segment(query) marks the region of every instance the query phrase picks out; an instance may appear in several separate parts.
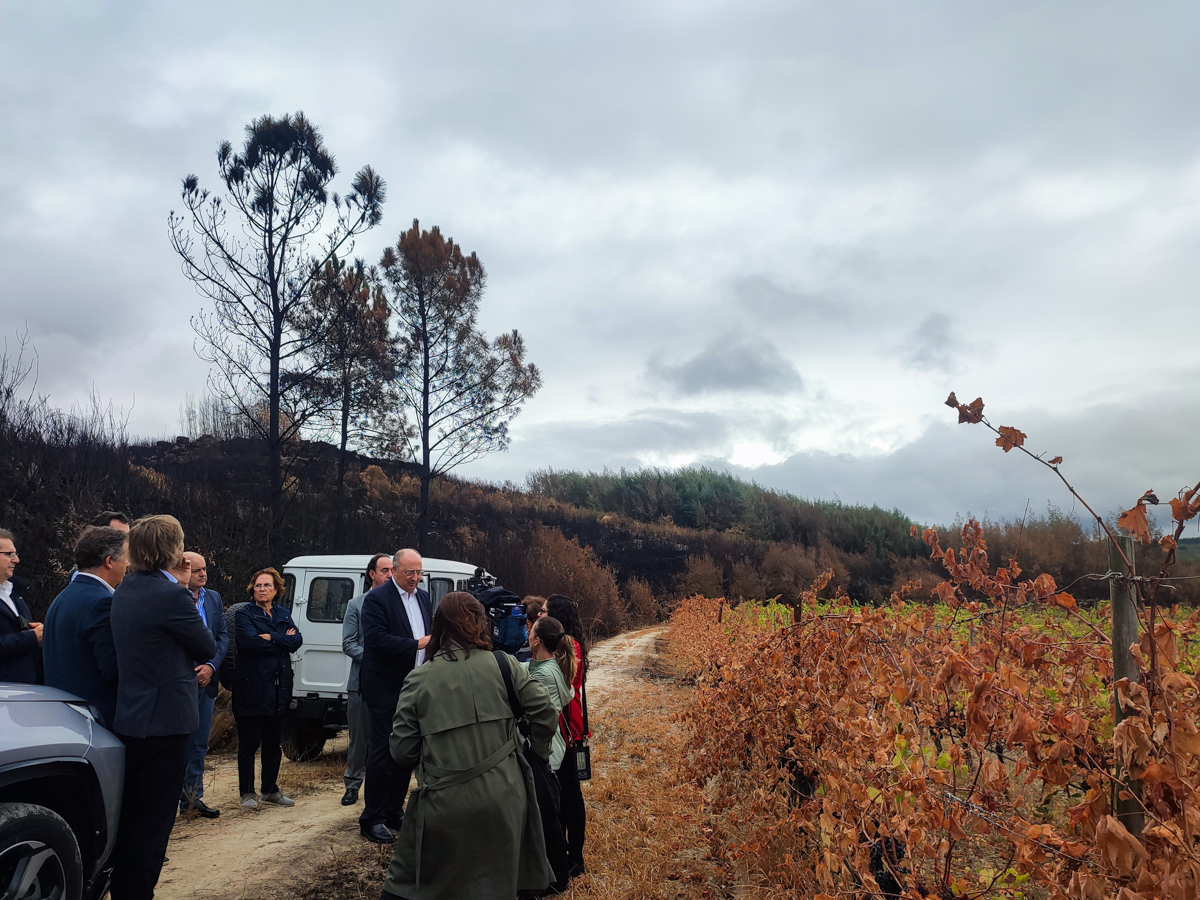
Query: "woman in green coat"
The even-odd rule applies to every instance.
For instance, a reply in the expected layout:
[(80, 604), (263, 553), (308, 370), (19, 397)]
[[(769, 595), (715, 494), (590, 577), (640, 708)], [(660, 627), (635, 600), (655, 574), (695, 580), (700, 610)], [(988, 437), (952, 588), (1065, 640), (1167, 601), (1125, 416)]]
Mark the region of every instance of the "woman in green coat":
[[(453, 898), (513, 900), (518, 890), (543, 890), (552, 880), (530, 767), (519, 749), (520, 740), (497, 659), (491, 652), (487, 618), (478, 600), (463, 591), (443, 596), (434, 614), (426, 662), (407, 675), (398, 700), (390, 746), (393, 759), (416, 770), (417, 788), (411, 793), (380, 900), (439, 900)], [(557, 716), (548, 692), (511, 658), (505, 656), (516, 692), (530, 726), (530, 743), (537, 754), (547, 758)]]

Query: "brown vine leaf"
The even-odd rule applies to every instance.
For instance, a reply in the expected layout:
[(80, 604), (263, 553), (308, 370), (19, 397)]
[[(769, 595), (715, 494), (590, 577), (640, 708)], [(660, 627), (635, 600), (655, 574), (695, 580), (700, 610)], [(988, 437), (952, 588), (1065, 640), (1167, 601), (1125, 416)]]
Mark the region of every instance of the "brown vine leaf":
[(1056, 456), (1048, 461), (1049, 465), (1055, 466), (1060, 464), (1064, 461), (1062, 456)]
[(1037, 599), (1045, 599), (1055, 592), (1057, 586), (1053, 577), (1048, 573), (1042, 573), (1034, 580), (1033, 585), (1034, 592)]
[(1170, 702), (1174, 702), (1176, 696), (1182, 691), (1191, 689), (1195, 683), (1185, 675), (1179, 672), (1165, 672), (1160, 676), (1159, 683)]
[[(1179, 657), (1178, 644), (1174, 630), (1165, 621), (1159, 620), (1155, 626), (1154, 642), (1157, 646), (1157, 651), (1160, 656), (1160, 661), (1164, 656), (1172, 669), (1178, 667)], [(1148, 632), (1143, 632), (1139, 640), (1139, 648), (1144, 657), (1149, 657), (1151, 652), (1150, 636)]]
[(1037, 735), (1038, 723), (1027, 710), (1021, 710), (1015, 719), (1006, 739), (1006, 744), (1010, 749), (1018, 744), (1023, 745), (1027, 755), (1031, 761), (1035, 762), (1039, 761), (1040, 741)]
[(966, 709), (967, 732), (969, 740), (985, 740), (1001, 710), (1000, 696), (995, 684), (995, 673), (986, 673), (974, 687)]
[(1107, 815), (1099, 823), (1096, 834), (1096, 843), (1103, 863), (1106, 868), (1120, 877), (1130, 876), (1139, 862), (1148, 859), (1147, 851), (1140, 841), (1135, 837), (1113, 815)]
[(1149, 697), (1144, 686), (1137, 682), (1132, 682), (1127, 678), (1122, 678), (1114, 684), (1123, 710), (1139, 712), (1143, 715), (1150, 715)]
[(950, 650), (934, 684), (934, 689), (944, 689), (951, 693), (956, 692), (966, 680), (973, 680), (977, 673), (975, 669), (959, 654)]
[(1159, 541), (1160, 546), (1166, 551), (1173, 551), (1178, 549), (1177, 541), (1172, 535), (1163, 535)]
[(1176, 751), (1190, 756), (1200, 756), (1200, 734), (1197, 730), (1195, 725), (1188, 717), (1178, 721), (1172, 736), (1173, 744)]
[(1022, 447), (1027, 435), (1014, 427), (1006, 426), (1001, 426), (997, 429), (1000, 435), (995, 442), (996, 446), (1001, 447), (1006, 453), (1015, 447)]
[(1121, 513), (1117, 521), (1118, 527), (1128, 531), (1140, 540), (1143, 545), (1149, 546), (1152, 542), (1144, 504), (1139, 500), (1135, 507)]
[(1118, 724), (1114, 730), (1113, 744), (1118, 758), (1125, 767), (1142, 766), (1146, 764), (1153, 749), (1145, 720), (1142, 716), (1130, 716)]
[(1101, 876), (1080, 871), (1073, 871), (1067, 893), (1072, 900), (1104, 900), (1107, 896), (1107, 880)]
[(1170, 500), (1173, 520), (1183, 523), (1193, 518), (1200, 512), (1200, 493), (1190, 489), (1183, 492), (1182, 498), (1174, 498)]
[(1056, 606), (1067, 609), (1077, 609), (1077, 603), (1074, 597), (1067, 593), (1063, 592), (1054, 595), (1052, 599)]
[(958, 407), (959, 415), (959, 424), (964, 423), (977, 424), (982, 422), (984, 404), (981, 398), (978, 397), (968, 405)]

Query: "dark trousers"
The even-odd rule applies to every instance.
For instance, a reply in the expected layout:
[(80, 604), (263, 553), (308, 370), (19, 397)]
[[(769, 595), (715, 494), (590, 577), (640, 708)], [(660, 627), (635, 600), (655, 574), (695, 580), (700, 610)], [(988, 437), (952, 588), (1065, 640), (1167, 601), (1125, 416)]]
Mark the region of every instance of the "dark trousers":
[(282, 716), (235, 716), (238, 738), (239, 795), (254, 794), (255, 755), (261, 744), (261, 759), (262, 765), (261, 792), (263, 796), (279, 791), (277, 780), (282, 757), (281, 738)]
[(151, 900), (162, 868), (171, 831), (176, 817), (186, 766), (188, 734), (141, 738), (118, 735), (126, 747), (124, 788), (118, 832), (112, 856), (113, 870), (111, 886), (111, 900)]
[(360, 825), (368, 828), (377, 825), (398, 825), (403, 817), (404, 804), (407, 794), (412, 771), (411, 767), (398, 765), (392, 758), (389, 745), (392, 728), (393, 715), (385, 708), (372, 707), (369, 712), (370, 724), (370, 735), (364, 789), (364, 810), (360, 817)]
[(561, 789), (561, 804), (559, 817), (565, 833), (568, 860), (572, 866), (583, 864), (583, 849), (586, 832), (586, 810), (576, 769), (574, 752), (569, 748), (557, 773)]
[(186, 772), (181, 802), (185, 799), (192, 801), (200, 799), (204, 792), (204, 772), (214, 708), (215, 698), (208, 696), (206, 686), (198, 689), (199, 726), (189, 737), (188, 742)]

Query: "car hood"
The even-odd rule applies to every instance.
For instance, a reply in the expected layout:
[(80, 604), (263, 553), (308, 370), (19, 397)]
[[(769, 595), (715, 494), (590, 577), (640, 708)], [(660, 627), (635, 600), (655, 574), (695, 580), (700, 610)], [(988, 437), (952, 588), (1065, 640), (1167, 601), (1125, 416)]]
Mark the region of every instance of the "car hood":
[(56, 688), (39, 685), (34, 685), (11, 683), (0, 683), (0, 702), (81, 702), (77, 696)]

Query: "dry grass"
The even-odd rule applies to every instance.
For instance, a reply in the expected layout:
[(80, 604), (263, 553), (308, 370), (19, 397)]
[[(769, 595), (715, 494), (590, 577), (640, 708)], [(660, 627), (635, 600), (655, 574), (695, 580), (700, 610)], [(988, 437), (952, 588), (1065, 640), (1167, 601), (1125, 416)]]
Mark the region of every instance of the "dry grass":
[[(594, 779), (583, 787), (588, 809), (588, 832), (585, 854), (588, 874), (574, 881), (566, 896), (575, 900), (696, 900), (728, 897), (726, 871), (710, 855), (704, 796), (693, 786), (679, 780), (673, 766), (685, 755), (684, 732), (670, 721), (671, 712), (681, 707), (689, 689), (678, 684), (656, 661), (631, 680), (623, 679), (592, 713)], [(389, 855), (366, 845), (353, 851), (333, 854), (295, 895), (306, 900), (374, 900), (379, 894)]]

